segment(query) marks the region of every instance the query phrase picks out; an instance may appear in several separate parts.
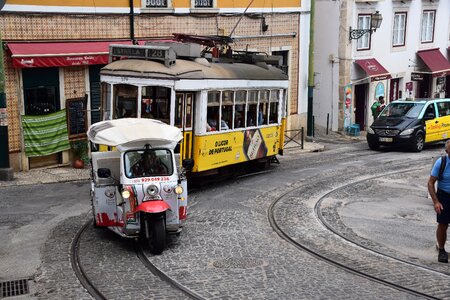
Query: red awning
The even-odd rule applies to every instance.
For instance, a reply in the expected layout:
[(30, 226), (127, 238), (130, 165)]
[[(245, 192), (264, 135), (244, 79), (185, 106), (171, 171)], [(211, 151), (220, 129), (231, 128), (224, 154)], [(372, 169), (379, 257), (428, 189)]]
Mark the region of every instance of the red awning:
[(417, 54), (430, 70), (433, 77), (442, 77), (450, 74), (450, 63), (439, 50), (439, 47), (434, 49), (430, 49), (426, 50), (418, 51)]
[(375, 59), (373, 58), (369, 58), (371, 59), (366, 59), (356, 60), (356, 62), (366, 73), (371, 79), (371, 81), (376, 81), (383, 80), (391, 78), (391, 76), (389, 72)]
[(85, 65), (108, 64), (109, 48), (109, 44), (131, 44), (131, 41), (100, 41), (98, 42), (72, 42), (50, 43), (17, 43), (11, 42), (6, 44), (11, 52), (11, 56), (13, 60), (13, 66), (19, 68), (48, 67), (73, 66)]

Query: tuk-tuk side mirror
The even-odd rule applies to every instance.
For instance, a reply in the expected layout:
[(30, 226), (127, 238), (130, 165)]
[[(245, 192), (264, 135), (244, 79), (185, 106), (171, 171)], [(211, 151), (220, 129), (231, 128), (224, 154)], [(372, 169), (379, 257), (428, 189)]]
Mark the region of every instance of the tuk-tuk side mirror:
[(428, 113), (425, 117), (426, 120), (430, 120), (435, 118), (435, 114), (433, 113)]
[(194, 160), (192, 159), (184, 159), (182, 162), (182, 164), (183, 168), (189, 171), (191, 171), (194, 165)]
[(99, 168), (97, 172), (99, 178), (110, 178), (111, 176), (111, 170), (108, 168)]

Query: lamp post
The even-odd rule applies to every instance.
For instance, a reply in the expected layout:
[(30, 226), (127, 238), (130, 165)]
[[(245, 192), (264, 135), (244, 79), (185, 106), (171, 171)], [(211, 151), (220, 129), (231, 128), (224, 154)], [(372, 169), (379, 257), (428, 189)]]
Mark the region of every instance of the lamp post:
[(376, 29), (380, 28), (382, 20), (383, 19), (381, 14), (377, 11), (371, 15), (371, 20), (370, 29), (352, 29), (352, 27), (350, 27), (349, 34), (349, 40), (361, 38), (363, 35), (370, 32), (371, 33), (376, 31)]

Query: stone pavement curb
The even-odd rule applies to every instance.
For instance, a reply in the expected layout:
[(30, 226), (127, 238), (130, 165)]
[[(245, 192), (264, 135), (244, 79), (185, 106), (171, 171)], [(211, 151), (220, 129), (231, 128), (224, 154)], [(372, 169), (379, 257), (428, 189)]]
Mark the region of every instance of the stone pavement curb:
[[(89, 167), (82, 169), (76, 169), (71, 166), (59, 166), (61, 167), (56, 167), (33, 169), (29, 171), (18, 172), (14, 172), (13, 180), (4, 181), (0, 180), (0, 188), (4, 187), (39, 184), (74, 181), (84, 181), (89, 179), (90, 175), (90, 169)], [(305, 141), (302, 150), (298, 141), (294, 142), (292, 141), (287, 143), (284, 147), (285, 148), (284, 152), (286, 156), (293, 156), (304, 153), (316, 152), (320, 152), (324, 151), (325, 147), (320, 141), (323, 140), (331, 140), (338, 139), (346, 141), (356, 141), (366, 139), (363, 135), (355, 137), (345, 135), (337, 133), (333, 133), (333, 135), (327, 136), (324, 138), (317, 138), (318, 142), (314, 141), (308, 142)]]

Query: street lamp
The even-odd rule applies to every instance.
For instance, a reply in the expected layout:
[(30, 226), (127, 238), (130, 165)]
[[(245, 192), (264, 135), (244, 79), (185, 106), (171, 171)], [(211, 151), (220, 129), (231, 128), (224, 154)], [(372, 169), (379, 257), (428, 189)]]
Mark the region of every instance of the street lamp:
[(383, 19), (381, 14), (377, 11), (371, 15), (371, 20), (370, 29), (353, 29), (353, 31), (351, 26), (349, 32), (350, 33), (349, 38), (350, 42), (353, 39), (358, 39), (364, 35), (365, 34), (369, 32), (371, 33), (376, 31), (376, 29), (380, 28), (382, 20)]

